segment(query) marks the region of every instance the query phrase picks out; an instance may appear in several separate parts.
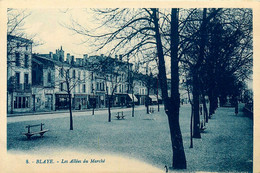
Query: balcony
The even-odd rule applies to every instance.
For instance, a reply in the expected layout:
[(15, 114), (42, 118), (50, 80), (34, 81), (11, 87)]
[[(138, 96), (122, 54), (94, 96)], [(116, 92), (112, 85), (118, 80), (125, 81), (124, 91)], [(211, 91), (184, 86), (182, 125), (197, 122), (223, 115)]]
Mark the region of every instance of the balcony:
[(15, 86), (15, 90), (13, 91), (18, 92), (31, 92), (31, 84), (27, 84), (25, 83), (23, 84), (16, 84)]

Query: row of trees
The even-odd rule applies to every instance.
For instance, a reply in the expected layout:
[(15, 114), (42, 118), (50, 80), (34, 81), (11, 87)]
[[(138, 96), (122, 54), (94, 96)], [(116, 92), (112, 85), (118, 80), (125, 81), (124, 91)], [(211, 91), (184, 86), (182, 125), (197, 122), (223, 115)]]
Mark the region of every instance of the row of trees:
[[(167, 114), (171, 138), (173, 155), (172, 156), (172, 167), (178, 169), (186, 169), (186, 161), (179, 121), (180, 96), (179, 89), (180, 74), (184, 75), (185, 81), (185, 86), (188, 91), (192, 93), (192, 103), (193, 137), (200, 138), (200, 132), (199, 128), (200, 122), (199, 109), (200, 99), (203, 105), (207, 123), (210, 116), (216, 111), (218, 104), (218, 97), (223, 104), (227, 95), (236, 98), (244, 85), (244, 81), (249, 78), (252, 72), (252, 9), (246, 9), (179, 9), (175, 8), (171, 9), (144, 8), (132, 9), (126, 8), (122, 9), (117, 8), (115, 9), (92, 9), (91, 14), (99, 25), (97, 28), (90, 29), (74, 20), (66, 27), (77, 33), (82, 35), (88, 39), (91, 44), (95, 43), (97, 50), (104, 49), (109, 49), (109, 55), (114, 54), (124, 54), (125, 57), (141, 57), (143, 62), (155, 62), (158, 70), (159, 83), (162, 93), (162, 98), (164, 102), (165, 113)], [(168, 92), (167, 78), (171, 78), (170, 96)], [(205, 101), (207, 95), (209, 99), (209, 112), (207, 109)], [(166, 68), (169, 61), (170, 63), (170, 69)], [(112, 114), (109, 111), (109, 120)], [(104, 67), (100, 72), (105, 72)]]
[[(252, 72), (252, 9), (175, 9), (177, 8), (169, 9), (144, 8), (136, 9), (120, 9), (93, 9), (95, 19), (100, 25), (94, 32), (86, 27), (74, 21), (66, 27), (84, 36), (96, 43), (97, 50), (112, 46), (113, 48), (109, 50), (111, 54), (121, 51), (127, 56), (138, 56), (151, 61), (156, 60), (159, 74), (160, 85), (164, 102), (165, 112), (168, 117), (173, 153), (172, 167), (178, 169), (186, 169), (186, 161), (179, 122), (179, 114), (180, 100), (179, 87), (180, 73), (185, 74), (187, 89), (191, 91), (192, 97), (193, 137), (201, 138), (199, 129), (200, 123), (199, 109), (200, 99), (203, 103), (204, 111), (208, 112), (205, 101), (205, 96), (208, 96), (210, 104), (209, 109), (209, 117), (214, 113), (218, 105), (217, 99), (225, 100), (226, 96), (232, 96), (236, 98), (243, 85), (243, 81), (248, 78)], [(168, 94), (167, 77), (171, 77), (171, 95)], [(170, 69), (167, 69), (165, 64), (170, 61)], [(166, 75), (169, 70), (171, 75)]]

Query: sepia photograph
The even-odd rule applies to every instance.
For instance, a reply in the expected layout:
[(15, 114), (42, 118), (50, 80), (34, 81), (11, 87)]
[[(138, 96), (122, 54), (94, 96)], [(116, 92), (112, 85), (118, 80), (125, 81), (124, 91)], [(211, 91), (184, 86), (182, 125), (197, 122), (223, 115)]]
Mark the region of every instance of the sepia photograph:
[(1, 143), (4, 148), (4, 160), (0, 165), (8, 172), (129, 172), (133, 173), (150, 172), (154, 173), (187, 172), (259, 172), (253, 169), (255, 162), (254, 143), (255, 131), (253, 79), (255, 75), (253, 68), (255, 64), (255, 52), (253, 53), (255, 30), (254, 16), (257, 9), (252, 6), (260, 3), (235, 7), (209, 6), (193, 7), (165, 6), (147, 5), (134, 7), (130, 5), (87, 6), (71, 7), (58, 6), (31, 7), (26, 5), (16, 6), (7, 4), (1, 10), (1, 20), (5, 15), (4, 26), (4, 47), (1, 71), (2, 85), (6, 86), (3, 92), (3, 115), (4, 121)]

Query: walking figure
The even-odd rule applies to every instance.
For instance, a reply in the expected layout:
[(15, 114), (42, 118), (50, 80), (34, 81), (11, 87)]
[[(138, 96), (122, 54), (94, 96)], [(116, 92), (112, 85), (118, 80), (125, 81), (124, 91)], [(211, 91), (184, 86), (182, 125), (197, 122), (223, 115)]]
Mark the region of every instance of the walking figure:
[(235, 105), (235, 113), (237, 116), (238, 112), (238, 102), (236, 98)]
[(202, 115), (202, 106), (201, 104), (199, 108), (200, 111), (200, 115)]
[(168, 173), (168, 169), (166, 165), (165, 166), (164, 168), (166, 169), (166, 173)]

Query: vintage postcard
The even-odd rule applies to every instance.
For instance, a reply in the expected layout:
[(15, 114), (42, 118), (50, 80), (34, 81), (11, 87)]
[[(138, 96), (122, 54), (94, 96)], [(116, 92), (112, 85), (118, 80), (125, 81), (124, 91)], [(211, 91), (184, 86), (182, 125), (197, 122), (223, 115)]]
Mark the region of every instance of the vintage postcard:
[(133, 173), (149, 172), (260, 172), (260, 167), (256, 164), (260, 153), (257, 148), (259, 140), (258, 95), (258, 75), (260, 1), (91, 1), (13, 1), (0, 1), (1, 35), (1, 101), (0, 168), (5, 172), (103, 172)]

